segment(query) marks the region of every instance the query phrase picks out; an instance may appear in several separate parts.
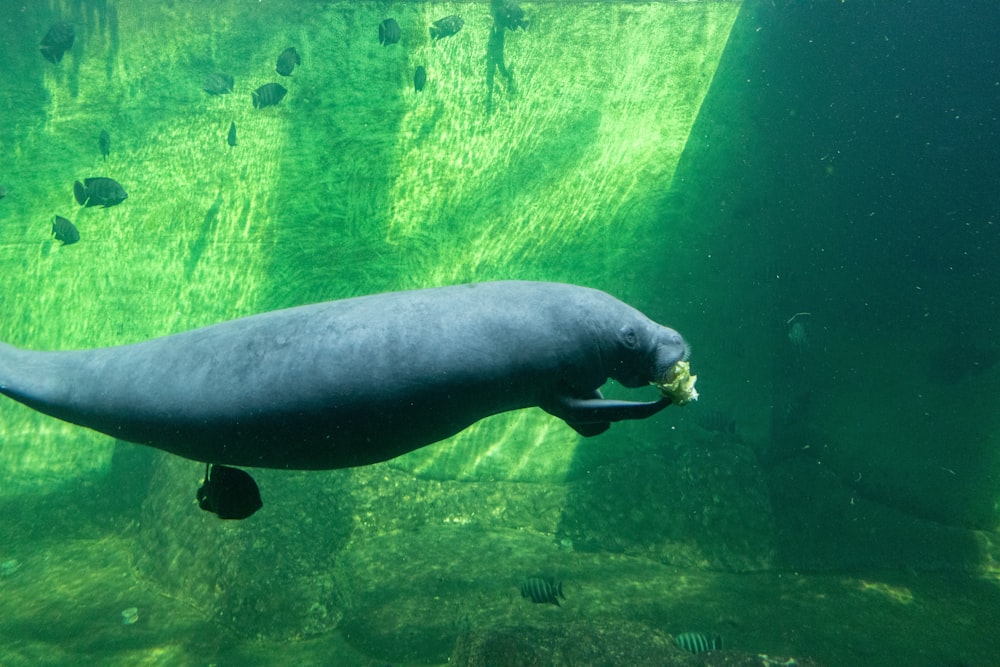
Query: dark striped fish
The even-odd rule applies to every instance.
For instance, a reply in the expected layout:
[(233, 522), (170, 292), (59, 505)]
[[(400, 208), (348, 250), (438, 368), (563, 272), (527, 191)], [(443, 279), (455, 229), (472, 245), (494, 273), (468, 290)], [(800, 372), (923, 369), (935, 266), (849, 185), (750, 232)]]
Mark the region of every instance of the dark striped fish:
[(294, 47), (287, 47), (279, 56), (277, 60), (276, 69), (277, 73), (283, 76), (290, 76), (295, 66), (301, 64), (301, 60), (299, 55)]
[(522, 597), (530, 598), (533, 603), (547, 603), (561, 606), (558, 599), (560, 597), (566, 599), (562, 591), (562, 582), (556, 584), (553, 578), (532, 577), (525, 580), (521, 585), (521, 591)]
[(200, 509), (216, 514), (219, 518), (229, 520), (241, 520), (250, 516), (260, 509), (263, 505), (258, 486), (253, 478), (243, 470), (221, 465), (206, 464), (206, 472), (204, 481), (196, 495)]
[(220, 95), (232, 92), (234, 84), (234, 79), (232, 75), (225, 73), (212, 73), (205, 77), (203, 84), (203, 90), (211, 95)]
[(703, 413), (698, 413), (695, 422), (703, 429), (710, 432), (731, 436), (737, 436), (737, 426), (735, 418), (731, 415), (724, 411), (718, 410), (709, 410)]
[(529, 23), (525, 18), (524, 10), (513, 0), (504, 0), (503, 2), (497, 3), (498, 2), (491, 3), (494, 19), (495, 26), (499, 29), (510, 29), (512, 32), (518, 29), (526, 30)]
[(56, 215), (52, 225), (52, 233), (57, 240), (61, 241), (63, 245), (67, 245), (75, 243), (80, 240), (80, 235), (77, 229), (69, 219)]
[(129, 196), (121, 185), (113, 179), (104, 177), (85, 178), (83, 183), (77, 180), (74, 184), (74, 194), (77, 201), (81, 206), (91, 207), (96, 206), (109, 207), (119, 204)]
[(699, 632), (684, 632), (674, 637), (674, 643), (677, 647), (694, 654), (702, 653), (711, 650), (721, 650), (723, 646), (721, 636), (717, 635), (711, 635)]
[(279, 103), (287, 93), (287, 89), (276, 83), (269, 83), (260, 87), (252, 93), (253, 106), (258, 109), (262, 109), (266, 107), (275, 105)]
[(388, 18), (379, 24), (378, 31), (379, 41), (383, 46), (387, 46), (398, 43), (401, 38), (401, 29), (397, 21), (393, 18)]
[(43, 38), (40, 44), (40, 51), (45, 59), (52, 63), (59, 63), (65, 53), (71, 49), (74, 41), (75, 34), (73, 25), (66, 22), (54, 23)]
[(436, 40), (457, 34), (461, 30), (464, 25), (464, 21), (459, 15), (451, 15), (433, 22), (430, 28), (430, 35), (433, 40)]

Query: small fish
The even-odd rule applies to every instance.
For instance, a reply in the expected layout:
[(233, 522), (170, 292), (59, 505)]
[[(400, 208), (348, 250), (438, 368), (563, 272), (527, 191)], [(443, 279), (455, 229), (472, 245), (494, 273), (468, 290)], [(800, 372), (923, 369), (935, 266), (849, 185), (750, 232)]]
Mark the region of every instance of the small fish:
[(421, 65), (416, 67), (413, 80), (414, 84), (414, 88), (417, 93), (423, 91), (426, 84), (427, 76), (426, 70), (424, 66)]
[(234, 147), (237, 145), (237, 139), (235, 122), (231, 122), (227, 137), (227, 142), (229, 146)]
[(252, 515), (263, 506), (258, 486), (251, 476), (244, 471), (226, 466), (206, 464), (205, 480), (197, 492), (196, 497), (201, 509), (215, 514), (222, 519), (244, 519)]
[(75, 35), (73, 25), (66, 22), (59, 22), (50, 27), (40, 44), (40, 51), (45, 59), (55, 64), (60, 62), (65, 52), (71, 49)]
[(78, 204), (88, 207), (96, 206), (109, 207), (119, 204), (129, 196), (121, 185), (113, 179), (104, 177), (85, 178), (83, 183), (77, 180), (74, 184), (74, 194)]
[(454, 35), (458, 33), (464, 25), (464, 20), (457, 15), (450, 15), (434, 22), (430, 28), (430, 37), (435, 40)]
[(278, 104), (287, 93), (287, 89), (276, 83), (269, 83), (260, 87), (252, 93), (253, 107), (260, 109)]
[(99, 146), (103, 159), (106, 160), (110, 152), (110, 147), (111, 141), (109, 133), (106, 130), (102, 129), (99, 136)]
[(684, 632), (674, 637), (674, 644), (678, 647), (691, 653), (696, 654), (712, 650), (720, 650), (723, 648), (721, 635), (711, 635), (699, 632)]
[(522, 582), (521, 587), (521, 591), (522, 597), (530, 598), (533, 603), (547, 603), (561, 606), (558, 599), (560, 597), (566, 599), (562, 591), (562, 582), (556, 584), (553, 578), (531, 577)]
[(205, 77), (203, 84), (203, 90), (211, 95), (220, 95), (232, 92), (234, 84), (234, 79), (231, 74), (223, 73), (212, 73)]
[(76, 243), (80, 240), (80, 235), (77, 229), (69, 219), (56, 215), (52, 224), (52, 233), (58, 241), (61, 241), (63, 245), (68, 245)]
[(290, 76), (295, 66), (301, 64), (301, 60), (299, 55), (294, 47), (288, 47), (278, 56), (276, 68), (277, 73), (283, 76)]
[(393, 18), (388, 18), (379, 24), (378, 31), (380, 45), (387, 46), (398, 43), (401, 37), (401, 29), (397, 21)]
[(0, 199), (2, 199), (7, 195), (7, 191), (2, 187), (0, 187)]
[(123, 625), (132, 625), (139, 621), (139, 611), (137, 607), (129, 607), (120, 612), (121, 621)]

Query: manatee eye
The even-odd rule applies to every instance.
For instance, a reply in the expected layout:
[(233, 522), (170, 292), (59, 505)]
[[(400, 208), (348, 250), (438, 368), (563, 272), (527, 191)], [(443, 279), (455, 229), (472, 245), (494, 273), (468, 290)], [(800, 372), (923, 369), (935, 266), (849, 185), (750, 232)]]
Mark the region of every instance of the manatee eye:
[(630, 350), (638, 348), (638, 339), (637, 335), (632, 327), (626, 326), (621, 331), (621, 337), (623, 345)]

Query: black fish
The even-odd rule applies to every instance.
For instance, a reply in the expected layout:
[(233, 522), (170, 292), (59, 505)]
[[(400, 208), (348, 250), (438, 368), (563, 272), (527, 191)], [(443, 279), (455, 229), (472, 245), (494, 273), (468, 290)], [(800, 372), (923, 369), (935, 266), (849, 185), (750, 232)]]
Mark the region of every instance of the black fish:
[(532, 577), (525, 580), (521, 585), (521, 591), (522, 597), (530, 598), (533, 603), (549, 603), (557, 606), (561, 606), (558, 599), (560, 597), (566, 599), (562, 591), (562, 582), (556, 584), (553, 578)]
[(251, 476), (242, 470), (225, 466), (206, 464), (205, 480), (196, 493), (200, 509), (214, 513), (222, 519), (244, 519), (252, 515), (263, 506), (258, 486)]
[(260, 109), (278, 104), (287, 93), (287, 89), (276, 83), (270, 83), (262, 86), (252, 93), (253, 107)]
[(464, 25), (463, 19), (457, 15), (450, 15), (434, 22), (430, 28), (430, 35), (432, 39), (439, 39), (454, 35), (461, 30)]
[(216, 95), (227, 94), (233, 91), (234, 79), (231, 74), (221, 73), (212, 73), (205, 77), (203, 84), (203, 90), (212, 95)]
[(69, 245), (80, 241), (80, 235), (77, 229), (69, 219), (56, 215), (52, 225), (52, 233), (58, 241), (60, 241), (65, 245)]
[(99, 144), (100, 150), (102, 155), (105, 160), (109, 154), (110, 150), (110, 142), (111, 142), (109, 133), (105, 130), (102, 129), (99, 136)]
[(398, 43), (401, 37), (401, 29), (397, 21), (393, 18), (388, 18), (379, 24), (378, 31), (379, 41), (383, 46), (387, 46)]
[(61, 22), (55, 24), (51, 27), (43, 38), (40, 44), (40, 50), (44, 58), (53, 63), (59, 63), (66, 51), (71, 49), (75, 37), (73, 25), (65, 22)]
[(723, 646), (721, 636), (717, 635), (711, 635), (699, 632), (685, 632), (674, 637), (674, 644), (678, 647), (691, 653), (696, 654), (712, 650), (721, 650)]
[(104, 177), (85, 178), (83, 183), (77, 180), (74, 184), (74, 192), (77, 202), (88, 207), (97, 206), (109, 207), (119, 204), (129, 196), (120, 184), (113, 179)]
[(294, 47), (288, 47), (278, 56), (276, 68), (277, 73), (283, 76), (290, 76), (295, 66), (301, 64), (300, 56)]
[(231, 122), (227, 137), (227, 142), (229, 146), (234, 147), (237, 145), (237, 141), (236, 130), (235, 122)]
[(498, 29), (508, 29), (513, 32), (519, 29), (526, 30), (529, 22), (525, 19), (524, 10), (513, 0), (495, 0), (491, 4), (493, 6), (494, 21)]
[(417, 93), (424, 89), (426, 83), (427, 77), (426, 69), (421, 65), (416, 67), (414, 74), (414, 88)]

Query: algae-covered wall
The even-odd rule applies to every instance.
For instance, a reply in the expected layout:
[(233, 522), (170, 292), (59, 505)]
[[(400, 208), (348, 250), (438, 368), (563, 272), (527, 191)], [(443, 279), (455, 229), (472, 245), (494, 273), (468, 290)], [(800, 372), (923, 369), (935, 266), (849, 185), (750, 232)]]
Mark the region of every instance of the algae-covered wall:
[[(41, 3), (5, 16), (4, 56), (15, 76), (0, 94), (9, 129), (1, 137), (8, 160), (0, 231), (1, 339), (32, 348), (60, 349), (121, 344), (273, 308), (386, 290), (505, 278), (561, 280), (600, 287), (627, 300), (660, 321), (681, 328), (686, 316), (678, 293), (691, 271), (685, 245), (700, 232), (697, 221), (657, 215), (739, 6), (735, 3), (544, 3), (526, 6), (530, 29), (507, 32), (503, 56), (511, 79), (496, 74), (488, 110), (485, 54), (493, 18), (486, 3), (91, 3)], [(0, 407), (1, 458), (10, 480), (3, 493), (108, 466), (112, 441), (47, 419), (5, 401)], [(454, 459), (438, 462), (417, 454), (409, 465), (433, 475), (474, 474), (471, 463), (493, 475), (525, 475), (525, 448), (546, 447), (530, 475), (557, 478), (565, 474), (577, 437), (538, 412), (500, 418), (460, 439), (469, 443)], [(80, 208), (72, 197), (73, 180), (103, 175), (121, 181), (130, 198), (113, 208)], [(75, 25), (74, 46), (57, 65), (42, 60), (36, 46), (49, 26), (60, 19)], [(249, 92), (279, 80), (290, 91), (280, 105), (254, 109)], [(49, 235), (54, 215), (68, 217), (80, 230), (81, 242), (65, 247)], [(431, 41), (427, 26), (449, 14), (462, 14), (466, 25), (454, 36)], [(201, 83), (212, 72), (233, 74), (232, 94), (208, 96)], [(303, 60), (289, 78), (275, 73), (276, 55), (293, 44)], [(391, 47), (379, 45), (377, 25), (390, 15), (400, 23), (403, 39)], [(427, 70), (426, 89), (416, 93), (411, 80), (418, 64)], [(110, 154), (103, 159), (97, 144), (102, 129), (111, 135)], [(237, 146), (225, 142), (231, 121), (237, 126)], [(645, 278), (664, 264), (670, 267), (655, 283)]]
[[(0, 247), (3, 281), (0, 339), (35, 348), (76, 348), (126, 343), (268, 309), (387, 290), (506, 278), (558, 280), (600, 287), (679, 330), (704, 315), (696, 281), (699, 241), (712, 233), (695, 217), (675, 214), (673, 176), (740, 7), (738, 2), (618, 3), (524, 3), (529, 28), (505, 33), (503, 62), (490, 91), (487, 52), (493, 22), (488, 3), (65, 3), (4, 18), (22, 41), (6, 44), (8, 60), (24, 76), (0, 94), (15, 122), (3, 148), (16, 158), (4, 184)], [(435, 543), (499, 541), (526, 567), (553, 565), (579, 550), (641, 553), (675, 564), (726, 563), (738, 569), (758, 567), (769, 558), (769, 514), (758, 471), (743, 448), (722, 453), (729, 469), (744, 461), (747, 501), (705, 497), (704, 480), (729, 473), (678, 449), (675, 414), (647, 424), (622, 424), (582, 447), (575, 432), (537, 409), (491, 419), (444, 443), (370, 470), (311, 473), (255, 471), (266, 501), (264, 512), (240, 525), (223, 525), (191, 504), (202, 468), (197, 463), (160, 457), (129, 472), (150, 479), (135, 562), (140, 577), (245, 634), (284, 637), (316, 633), (367, 618), (376, 563), (391, 553), (426, 549), (422, 528), (443, 531)], [(82, 476), (100, 479), (112, 464), (112, 440), (0, 403), (1, 455), (10, 496)], [(77, 207), (71, 195), (74, 180), (93, 176), (115, 177), (130, 194), (125, 203), (106, 209)], [(49, 23), (72, 21), (77, 41), (60, 64), (42, 61), (36, 47)], [(289, 92), (276, 106), (255, 110), (249, 93), (268, 82), (280, 82)], [(70, 218), (80, 230), (81, 242), (63, 247), (48, 234), (53, 215)], [(460, 33), (432, 42), (427, 26), (453, 13), (465, 19)], [(209, 96), (201, 84), (213, 72), (228, 72), (236, 80), (232, 94)], [(293, 45), (303, 60), (289, 78), (275, 74), (275, 58)], [(402, 26), (399, 44), (379, 45), (377, 25), (391, 15)], [(645, 505), (665, 489), (685, 509), (675, 515)], [(384, 595), (413, 596), (406, 581), (396, 576)], [(731, 546), (710, 535), (721, 524), (740, 534)], [(426, 67), (427, 84), (419, 93), (411, 84), (416, 66)], [(671, 553), (688, 531), (708, 540)], [(112, 137), (106, 161), (99, 152), (100, 130)], [(439, 567), (460, 570), (468, 564), (447, 557)], [(230, 122), (238, 128), (236, 146), (226, 144)], [(623, 467), (596, 473), (608, 461), (623, 461)], [(749, 505), (759, 521), (741, 520)], [(543, 484), (576, 479), (572, 488)]]

